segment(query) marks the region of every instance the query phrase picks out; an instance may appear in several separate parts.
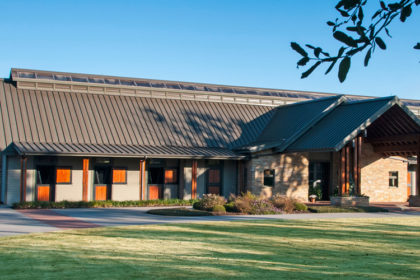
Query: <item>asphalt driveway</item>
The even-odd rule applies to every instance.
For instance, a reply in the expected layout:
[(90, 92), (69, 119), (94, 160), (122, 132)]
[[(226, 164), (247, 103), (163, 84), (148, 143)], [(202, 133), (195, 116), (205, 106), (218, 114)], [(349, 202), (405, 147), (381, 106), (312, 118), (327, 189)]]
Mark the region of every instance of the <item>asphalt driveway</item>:
[(266, 215), (215, 216), (185, 217), (173, 217), (152, 215), (145, 213), (153, 207), (135, 207), (131, 208), (109, 208), (69, 209), (53, 209), (49, 210), (45, 209), (33, 210), (15, 210), (8, 208), (0, 208), (0, 236), (23, 234), (28, 233), (45, 232), (70, 229), (88, 228), (102, 226), (118, 226), (137, 225), (167, 223), (176, 223), (210, 221), (254, 220), (259, 219), (324, 219), (347, 218), (377, 218), (418, 216), (420, 219), (420, 212), (395, 212), (363, 213), (325, 213)]

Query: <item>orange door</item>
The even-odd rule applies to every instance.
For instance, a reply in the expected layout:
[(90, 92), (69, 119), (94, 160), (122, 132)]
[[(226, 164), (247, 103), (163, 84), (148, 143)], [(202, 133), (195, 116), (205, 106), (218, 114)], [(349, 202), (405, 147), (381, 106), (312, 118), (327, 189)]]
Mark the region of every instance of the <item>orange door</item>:
[(99, 185), (95, 186), (95, 200), (102, 200), (102, 201), (107, 199), (107, 186), (105, 185)]
[(407, 179), (407, 197), (409, 197), (412, 193), (411, 194), (412, 185), (411, 172), (408, 172), (407, 175), (408, 176)]
[(37, 200), (40, 201), (50, 201), (50, 186), (48, 185), (38, 185), (37, 190)]
[(160, 199), (161, 195), (161, 187), (156, 185), (150, 185), (149, 188), (149, 200), (155, 200)]

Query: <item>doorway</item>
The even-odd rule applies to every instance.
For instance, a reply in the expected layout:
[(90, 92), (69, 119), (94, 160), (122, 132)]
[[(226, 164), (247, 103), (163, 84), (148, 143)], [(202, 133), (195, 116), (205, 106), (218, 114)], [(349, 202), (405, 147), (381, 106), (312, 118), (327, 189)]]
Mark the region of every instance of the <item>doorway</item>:
[(164, 177), (164, 168), (162, 167), (150, 167), (149, 169), (148, 184), (148, 199), (151, 200), (155, 200), (162, 199), (163, 195)]
[(309, 195), (315, 194), (318, 200), (330, 200), (330, 187), (329, 189), (330, 181), (330, 162), (309, 162)]
[(55, 196), (55, 167), (53, 166), (37, 166), (36, 171), (36, 193), (37, 201), (53, 201)]
[(111, 200), (111, 174), (112, 170), (110, 166), (96, 166), (94, 169), (94, 189), (95, 195), (94, 193), (95, 200)]

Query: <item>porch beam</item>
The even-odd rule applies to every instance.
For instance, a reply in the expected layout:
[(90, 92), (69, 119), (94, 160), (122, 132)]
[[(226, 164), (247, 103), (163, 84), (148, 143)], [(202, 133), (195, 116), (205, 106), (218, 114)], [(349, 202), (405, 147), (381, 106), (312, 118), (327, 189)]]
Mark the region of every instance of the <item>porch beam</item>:
[(420, 134), (409, 134), (407, 135), (403, 135), (391, 136), (376, 138), (367, 139), (369, 143), (374, 144), (383, 144), (393, 142), (405, 142), (418, 141), (420, 137)]
[(350, 181), (350, 147), (348, 144), (345, 149), (346, 150), (345, 169), (346, 169), (345, 172), (345, 193), (347, 194), (349, 193)]
[(184, 197), (185, 178), (185, 171), (184, 173), (185, 165), (185, 160), (181, 159), (179, 161), (179, 182), (178, 195), (179, 199), (183, 199)]
[(198, 167), (198, 163), (197, 160), (192, 160), (192, 172), (191, 189), (191, 197), (192, 199), (196, 199), (197, 197), (197, 176), (198, 172), (197, 171)]
[(408, 145), (398, 144), (399, 145), (380, 146), (375, 146), (374, 144), (373, 148), (376, 153), (396, 152), (411, 152), (415, 155), (419, 150), (419, 145), (417, 144), (412, 144)]
[(82, 197), (83, 201), (88, 201), (88, 184), (89, 164), (89, 160), (88, 158), (84, 158), (83, 161), (83, 166), (82, 191)]
[(20, 202), (25, 202), (26, 200), (26, 190), (27, 166), (27, 157), (21, 157), (21, 162), (20, 160), (21, 165), (20, 182)]
[(344, 194), (345, 192), (345, 188), (346, 172), (345, 167), (346, 149), (347, 148), (343, 147), (340, 152), (340, 190), (341, 194)]

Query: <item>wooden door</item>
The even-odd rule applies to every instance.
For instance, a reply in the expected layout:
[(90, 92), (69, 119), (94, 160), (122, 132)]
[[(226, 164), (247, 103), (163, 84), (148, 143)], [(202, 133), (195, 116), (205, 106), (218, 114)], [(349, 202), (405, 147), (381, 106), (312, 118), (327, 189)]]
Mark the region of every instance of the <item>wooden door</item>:
[(412, 196), (412, 175), (410, 171), (408, 171), (407, 174), (408, 178), (407, 176), (407, 196), (408, 198), (411, 194)]
[(38, 185), (37, 188), (37, 201), (50, 201), (50, 185)]
[(162, 187), (158, 185), (149, 185), (149, 200), (156, 200), (161, 199), (161, 191)]
[(102, 201), (107, 200), (107, 185), (96, 185), (95, 188), (95, 200), (97, 200)]
[(215, 194), (220, 195), (221, 193), (221, 173), (219, 168), (210, 168), (208, 171), (208, 187), (207, 193), (211, 194)]

